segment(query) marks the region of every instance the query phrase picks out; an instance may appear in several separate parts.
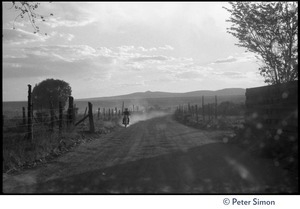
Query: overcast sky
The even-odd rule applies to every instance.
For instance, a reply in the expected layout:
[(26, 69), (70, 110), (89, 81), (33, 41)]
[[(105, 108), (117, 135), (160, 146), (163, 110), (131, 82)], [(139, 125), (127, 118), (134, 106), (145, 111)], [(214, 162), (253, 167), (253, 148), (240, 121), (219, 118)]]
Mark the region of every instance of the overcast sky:
[(231, 25), (225, 21), (230, 15), (222, 6), (229, 7), (227, 2), (193, 2), (189, 3), (171, 2), (160, 3), (156, 2), (125, 3), (121, 2), (95, 2), (87, 3), (73, 2), (61, 3), (53, 2), (51, 3), (42, 3), (36, 12), (46, 16), (53, 12), (53, 16), (46, 17), (46, 21), (37, 23), (41, 30), (41, 34), (33, 34), (33, 29), (28, 20), (16, 19), (15, 24), (16, 30), (12, 30), (15, 17), (19, 14), (14, 9), (10, 9), (12, 3), (3, 3), (3, 101), (19, 101), (27, 99), (27, 84), (34, 85), (48, 78), (61, 79), (69, 83), (72, 89), (72, 94), (75, 99), (95, 97), (121, 95), (135, 92), (154, 91), (177, 92), (184, 92), (200, 90), (217, 90), (227, 88), (247, 88), (265, 85), (258, 71), (259, 65), (254, 55), (241, 48), (233, 45), (239, 41), (225, 31)]

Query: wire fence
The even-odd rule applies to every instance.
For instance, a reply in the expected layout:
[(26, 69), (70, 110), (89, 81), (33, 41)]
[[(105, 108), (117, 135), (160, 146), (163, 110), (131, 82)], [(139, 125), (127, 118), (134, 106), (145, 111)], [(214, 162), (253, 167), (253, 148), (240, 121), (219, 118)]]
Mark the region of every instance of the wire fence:
[[(43, 126), (48, 127), (52, 124), (56, 125), (61, 122), (64, 126), (71, 121), (67, 118), (68, 116), (66, 112), (66, 110), (62, 116), (62, 119), (59, 119), (59, 117), (57, 114), (58, 111), (59, 113), (59, 109), (50, 109), (45, 112), (35, 112), (34, 116), (32, 117), (32, 121), (34, 121), (30, 124), (34, 127), (39, 126), (39, 127)], [(27, 113), (25, 117), (23, 116), (10, 116), (10, 114), (5, 114), (7, 115), (3, 115), (3, 131), (8, 131), (11, 129), (21, 129), (20, 132), (23, 128), (23, 133), (25, 134), (31, 132), (24, 132), (24, 129), (28, 127), (29, 126)], [(114, 119), (117, 117), (121, 117), (122, 113), (119, 111), (110, 111), (108, 107), (106, 112), (94, 111), (93, 116), (95, 120), (101, 119), (102, 120), (109, 120)], [(80, 114), (75, 114), (75, 119), (76, 117), (78, 121), (82, 118), (86, 116), (88, 114), (84, 114), (82, 113)], [(47, 111), (51, 112), (52, 111), (56, 112), (52, 117), (54, 118), (51, 118), (51, 114)], [(111, 110), (115, 110), (115, 108), (111, 108)], [(22, 113), (18, 114), (22, 115)], [(63, 110), (65, 109), (60, 109)]]
[[(57, 122), (61, 121), (63, 122), (67, 122), (70, 120), (63, 119), (61, 120), (54, 120), (42, 122), (38, 122), (32, 123), (30, 124), (34, 126), (35, 125), (41, 124), (44, 125), (48, 123)], [(11, 128), (24, 127), (28, 127), (29, 124), (28, 123), (24, 124), (16, 125), (5, 125), (5, 124), (4, 122), (3, 128)]]
[(31, 119), (32, 123), (29, 123), (28, 118), (28, 114), (25, 114), (25, 110), (22, 117), (22, 113), (17, 116), (12, 116), (8, 111), (7, 113), (2, 115), (3, 133), (8, 132), (13, 131), (19, 130), (17, 131), (23, 131), (24, 134), (28, 133), (32, 133), (27, 131), (25, 131), (25, 128), (32, 125), (32, 127), (43, 127), (41, 126), (49, 127), (53, 126), (59, 123), (64, 124), (69, 122), (71, 121), (67, 119), (67, 117), (66, 113), (63, 114), (61, 120), (57, 114), (57, 112), (61, 112), (65, 109), (61, 108), (61, 109), (55, 108), (57, 109), (50, 109), (46, 111), (48, 112), (38, 112), (32, 113)]
[[(118, 120), (123, 114), (124, 102), (121, 108), (115, 107), (96, 107), (93, 111), (92, 105), (89, 101), (87, 106), (84, 109), (84, 113), (78, 114), (79, 108), (73, 103), (73, 99), (69, 99), (69, 106), (67, 110), (59, 105), (59, 107), (52, 107), (45, 109), (32, 109), (32, 105), (25, 108), (24, 106), (19, 108), (17, 112), (17, 108), (11, 111), (3, 111), (2, 118), (3, 129), (3, 133), (7, 136), (14, 133), (21, 134), (35, 135), (35, 133), (42, 131), (49, 130), (53, 132), (57, 130), (62, 131), (69, 129), (74, 129), (73, 130), (77, 127), (78, 130), (89, 127), (91, 132), (94, 132), (94, 122), (98, 121), (98, 124), (101, 124), (101, 121), (105, 121)], [(137, 105), (133, 105), (132, 110), (138, 112), (139, 108)]]

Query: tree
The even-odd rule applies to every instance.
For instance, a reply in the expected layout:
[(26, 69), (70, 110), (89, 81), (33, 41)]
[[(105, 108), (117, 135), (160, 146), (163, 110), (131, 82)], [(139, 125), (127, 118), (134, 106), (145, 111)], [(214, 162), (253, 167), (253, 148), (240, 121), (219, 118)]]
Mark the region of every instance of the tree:
[(59, 101), (63, 103), (62, 104), (63, 108), (65, 106), (69, 96), (70, 96), (72, 91), (70, 85), (64, 81), (63, 80), (53, 79), (47, 79), (34, 86), (32, 93), (33, 103), (34, 109), (38, 110), (42, 110), (44, 108), (50, 108), (50, 103), (52, 103), (54, 108), (58, 108), (58, 105)]
[[(34, 30), (34, 33), (36, 33), (40, 32), (40, 30), (38, 26), (36, 24), (37, 21), (46, 21), (45, 17), (53, 16), (52, 12), (51, 14), (47, 16), (36, 13), (36, 11), (38, 8), (40, 4), (40, 3), (33, 2), (23, 1), (18, 2), (12, 1), (12, 6), (10, 9), (14, 8), (18, 13), (19, 14), (15, 17), (13, 25), (13, 29), (15, 29), (15, 21), (19, 18), (24, 18), (26, 17), (26, 15)], [(44, 34), (47, 35), (47, 33)]]
[(259, 69), (261, 75), (265, 78), (265, 82), (271, 84), (275, 84), (298, 80), (298, 2), (230, 2), (229, 2), (232, 8), (230, 9), (223, 7), (232, 14), (227, 21), (232, 23), (231, 27), (227, 28), (227, 32), (238, 38), (239, 42), (237, 45), (246, 48), (250, 51), (256, 53), (258, 58), (263, 61), (263, 65)]

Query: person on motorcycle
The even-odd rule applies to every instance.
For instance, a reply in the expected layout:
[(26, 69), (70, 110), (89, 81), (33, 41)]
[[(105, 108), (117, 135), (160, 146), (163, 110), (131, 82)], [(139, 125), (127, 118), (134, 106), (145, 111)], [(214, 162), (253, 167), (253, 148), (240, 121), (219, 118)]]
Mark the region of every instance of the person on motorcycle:
[(125, 111), (123, 113), (124, 117), (123, 118), (123, 124), (124, 124), (127, 122), (125, 121), (127, 117), (128, 119), (128, 124), (129, 122), (129, 117), (130, 113), (128, 109), (129, 108), (125, 108)]

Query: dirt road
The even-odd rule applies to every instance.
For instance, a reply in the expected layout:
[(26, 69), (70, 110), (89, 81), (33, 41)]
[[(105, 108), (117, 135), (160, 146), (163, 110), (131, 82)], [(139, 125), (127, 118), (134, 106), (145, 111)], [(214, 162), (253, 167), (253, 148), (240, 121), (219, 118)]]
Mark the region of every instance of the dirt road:
[(237, 146), (224, 143), (221, 136), (225, 133), (221, 131), (212, 132), (197, 130), (180, 124), (173, 120), (171, 116), (163, 116), (136, 123), (126, 128), (122, 128), (89, 143), (83, 144), (52, 162), (36, 168), (27, 170), (11, 176), (7, 175), (3, 176), (3, 193), (153, 193), (259, 193), (285, 193), (290, 191), (291, 187), (285, 180), (285, 173), (280, 167), (275, 167), (271, 160), (255, 158)]

